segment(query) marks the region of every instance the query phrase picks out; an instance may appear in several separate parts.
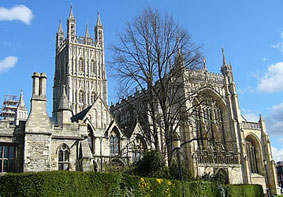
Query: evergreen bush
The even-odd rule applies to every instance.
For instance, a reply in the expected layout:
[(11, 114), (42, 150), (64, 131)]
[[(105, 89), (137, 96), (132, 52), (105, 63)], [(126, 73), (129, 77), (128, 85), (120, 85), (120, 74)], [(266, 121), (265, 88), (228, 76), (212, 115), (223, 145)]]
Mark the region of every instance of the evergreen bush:
[(113, 197), (117, 196), (134, 197), (141, 197), (145, 196), (150, 197), (182, 197), (183, 187), (185, 195), (194, 197), (203, 196), (211, 197), (218, 196), (223, 196), (223, 187), (225, 192), (224, 195), (234, 197), (242, 196), (249, 197), (255, 196), (259, 197), (263, 196), (263, 191), (261, 186), (257, 185), (220, 185), (216, 182), (206, 181), (200, 181), (182, 182), (178, 180), (172, 180), (157, 178), (148, 178), (140, 177), (124, 174), (110, 173), (88, 172), (53, 171), (55, 172), (24, 173), (14, 174), (16, 173), (6, 174), (0, 177), (0, 197), (15, 197), (19, 196), (30, 197), (44, 196), (42, 197), (57, 196), (82, 197), (86, 196), (91, 197)]

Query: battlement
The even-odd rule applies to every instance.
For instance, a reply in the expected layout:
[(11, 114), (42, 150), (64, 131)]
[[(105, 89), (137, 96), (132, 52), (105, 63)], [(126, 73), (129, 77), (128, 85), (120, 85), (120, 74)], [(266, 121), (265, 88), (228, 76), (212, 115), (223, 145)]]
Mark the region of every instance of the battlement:
[(186, 74), (188, 78), (191, 82), (206, 82), (210, 84), (224, 84), (224, 77), (223, 75), (218, 73), (209, 72), (206, 70), (203, 69), (199, 70), (187, 70), (187, 72)]

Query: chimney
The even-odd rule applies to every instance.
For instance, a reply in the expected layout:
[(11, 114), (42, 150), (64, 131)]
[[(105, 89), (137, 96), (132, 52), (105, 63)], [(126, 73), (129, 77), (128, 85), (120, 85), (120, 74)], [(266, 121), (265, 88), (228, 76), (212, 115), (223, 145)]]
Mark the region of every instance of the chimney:
[(34, 72), (33, 77), (32, 75), (33, 81), (33, 92), (32, 97), (37, 96), (39, 96), (39, 78), (40, 76), (38, 72)]

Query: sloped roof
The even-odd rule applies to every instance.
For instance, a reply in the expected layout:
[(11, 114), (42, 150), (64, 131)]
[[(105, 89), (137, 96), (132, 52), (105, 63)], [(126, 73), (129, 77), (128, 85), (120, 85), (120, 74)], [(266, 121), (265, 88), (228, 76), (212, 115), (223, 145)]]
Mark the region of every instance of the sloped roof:
[(83, 120), (83, 119), (87, 113), (88, 113), (92, 106), (91, 104), (90, 106), (85, 109), (77, 114), (75, 114), (75, 115), (71, 117), (71, 121), (74, 122), (78, 122), (79, 120)]

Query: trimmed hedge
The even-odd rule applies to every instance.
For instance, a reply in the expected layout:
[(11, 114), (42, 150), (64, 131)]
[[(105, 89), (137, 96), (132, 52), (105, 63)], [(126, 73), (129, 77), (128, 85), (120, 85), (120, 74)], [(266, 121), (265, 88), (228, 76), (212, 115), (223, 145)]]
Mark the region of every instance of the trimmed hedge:
[(234, 196), (232, 197), (237, 196), (248, 197), (263, 197), (263, 190), (261, 185), (255, 185), (245, 184), (242, 184), (238, 185), (227, 185), (226, 187), (228, 191), (229, 196)]
[(0, 196), (48, 196), (92, 196), (96, 197), (113, 196), (128, 196), (169, 197), (182, 197), (182, 188), (184, 188), (185, 196), (222, 196), (224, 195), (233, 197), (244, 196), (263, 196), (262, 189), (260, 185), (231, 185), (223, 186), (213, 182), (204, 181), (182, 182), (175, 180), (171, 180), (155, 178), (144, 178), (128, 175), (91, 172), (77, 172), (56, 171), (52, 172), (48, 172), (11, 174), (6, 174), (0, 178)]

